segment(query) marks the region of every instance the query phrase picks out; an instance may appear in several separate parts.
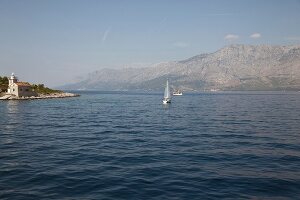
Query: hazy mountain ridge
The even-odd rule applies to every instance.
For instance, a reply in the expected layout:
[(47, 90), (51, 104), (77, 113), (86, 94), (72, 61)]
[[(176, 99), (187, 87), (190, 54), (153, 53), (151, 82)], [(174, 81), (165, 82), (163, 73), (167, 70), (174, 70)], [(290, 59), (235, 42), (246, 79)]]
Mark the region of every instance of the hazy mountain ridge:
[(221, 49), (213, 53), (201, 54), (182, 61), (159, 63), (147, 68), (104, 69), (91, 73), (83, 80), (77, 83), (65, 86), (64, 89), (86, 89), (109, 90), (162, 90), (164, 84), (167, 78), (170, 78), (171, 87), (192, 91), (199, 91), (215, 89), (224, 90), (300, 90), (300, 45), (283, 46), (253, 45), (232, 45)]

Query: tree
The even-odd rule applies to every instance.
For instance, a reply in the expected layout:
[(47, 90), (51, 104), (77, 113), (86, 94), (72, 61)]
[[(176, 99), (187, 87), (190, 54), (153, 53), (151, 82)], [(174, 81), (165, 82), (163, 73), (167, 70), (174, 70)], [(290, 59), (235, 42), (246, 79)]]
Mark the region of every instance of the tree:
[(9, 82), (8, 77), (5, 76), (3, 77), (0, 76), (0, 84), (4, 85), (8, 85)]
[(5, 77), (1, 77), (0, 75), (0, 93), (3, 92), (7, 91), (8, 85), (9, 82), (7, 77), (3, 76)]

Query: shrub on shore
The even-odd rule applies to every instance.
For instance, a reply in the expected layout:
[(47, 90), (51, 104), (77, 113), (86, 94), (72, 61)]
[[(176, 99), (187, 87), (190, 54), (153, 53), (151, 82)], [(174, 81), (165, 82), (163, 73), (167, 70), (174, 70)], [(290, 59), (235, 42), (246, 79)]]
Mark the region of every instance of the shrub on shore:
[(44, 84), (32, 84), (31, 86), (33, 90), (39, 94), (47, 94), (58, 93), (62, 93), (62, 91), (58, 90), (54, 90), (44, 86)]
[(8, 77), (5, 76), (3, 77), (0, 76), (0, 94), (2, 92), (6, 92), (8, 87), (8, 83), (9, 83)]

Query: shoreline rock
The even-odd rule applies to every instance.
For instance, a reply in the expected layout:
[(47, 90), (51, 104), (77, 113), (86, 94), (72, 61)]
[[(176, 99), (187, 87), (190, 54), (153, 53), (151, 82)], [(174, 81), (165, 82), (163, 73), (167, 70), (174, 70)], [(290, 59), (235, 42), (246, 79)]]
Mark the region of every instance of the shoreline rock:
[(67, 93), (53, 93), (51, 94), (39, 94), (38, 96), (24, 97), (18, 97), (11, 95), (5, 95), (2, 97), (0, 97), (0, 100), (27, 100), (44, 99), (61, 98), (77, 97), (81, 96), (79, 94)]

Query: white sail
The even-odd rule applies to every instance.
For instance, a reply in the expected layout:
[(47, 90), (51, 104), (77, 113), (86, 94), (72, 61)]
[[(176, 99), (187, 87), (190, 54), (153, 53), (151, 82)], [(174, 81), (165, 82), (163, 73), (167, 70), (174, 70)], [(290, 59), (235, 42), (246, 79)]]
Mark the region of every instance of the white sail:
[(169, 86), (168, 79), (167, 81), (164, 94), (164, 98), (166, 99), (170, 99), (171, 97)]

